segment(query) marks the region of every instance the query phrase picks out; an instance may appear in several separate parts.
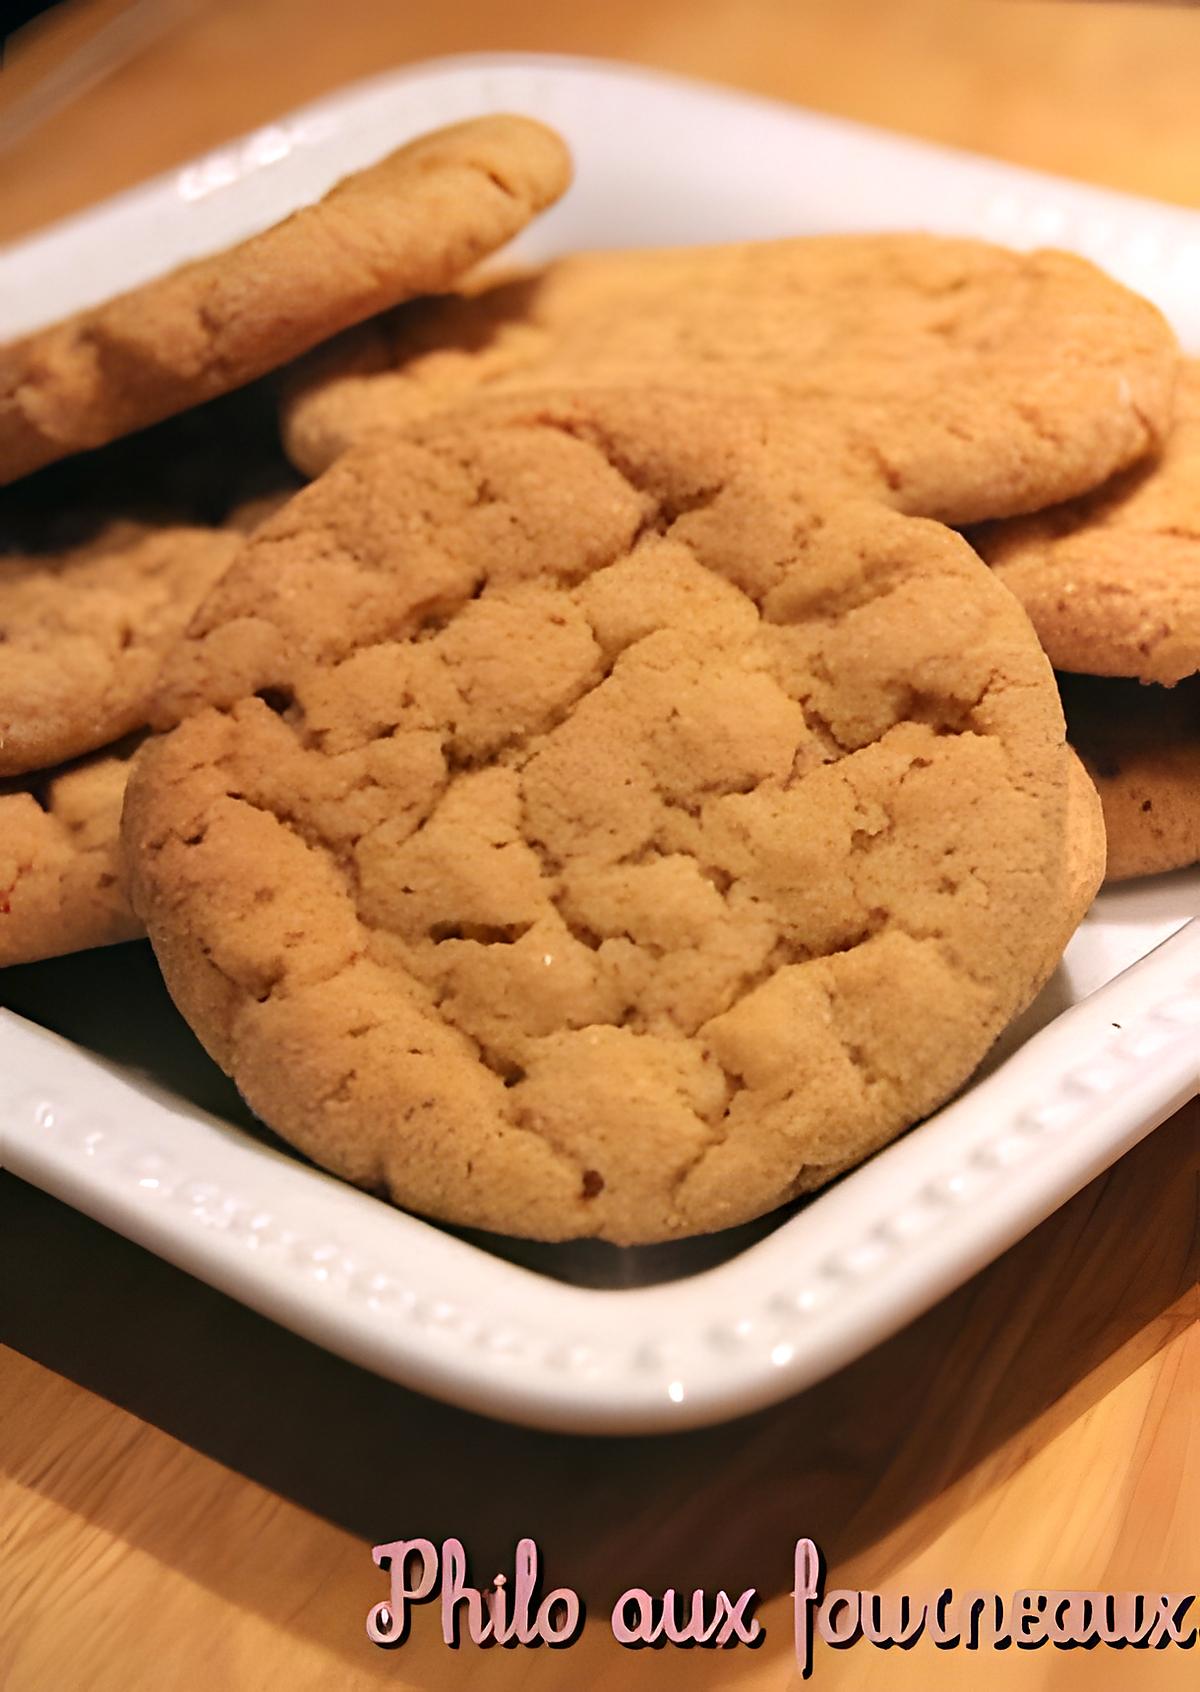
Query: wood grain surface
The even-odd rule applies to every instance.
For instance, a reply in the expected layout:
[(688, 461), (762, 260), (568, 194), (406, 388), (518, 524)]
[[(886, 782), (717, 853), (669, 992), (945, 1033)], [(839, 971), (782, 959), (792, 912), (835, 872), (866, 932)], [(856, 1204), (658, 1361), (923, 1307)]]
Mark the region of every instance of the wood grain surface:
[[(1042, 1587), (1200, 1591), (1200, 1104), (1192, 1104), (985, 1272), (886, 1345), (795, 1401), (724, 1428), (656, 1440), (581, 1440), (509, 1429), (426, 1401), (328, 1356), (9, 1176), (0, 1179), (0, 1685), (5, 1691), (358, 1692), (358, 1688), (774, 1688), (796, 1684), (788, 1593), (793, 1539), (810, 1534), (830, 1559), (830, 1584), (908, 1590)], [(437, 53), (500, 48), (588, 51), (686, 71), (1111, 184), (1200, 205), (1200, 15), (1186, 7), (1032, 4), (1017, 0), (623, 0), (574, 9), (539, 0), (467, 0), (424, 8), (364, 0), (187, 1), (116, 70), (71, 98), (71, 66), (120, 5), (101, 0), (55, 12), (12, 44), (0, 85), (0, 237), (8, 237), (126, 185), (352, 77)], [(549, 1582), (576, 1586), (590, 1607), (583, 1639), (569, 1651), (444, 1649), (433, 1616), (420, 1616), (404, 1649), (382, 1653), (365, 1639), (365, 1613), (385, 1592), (368, 1547), (398, 1537), (462, 1538), (480, 1582), (509, 1567), (519, 1534), (538, 1538)], [(863, 1643), (844, 1653), (819, 1646), (812, 1685), (877, 1692), (1196, 1687), (1200, 1652), (878, 1651)], [(759, 1589), (766, 1642), (755, 1651), (622, 1651), (608, 1635), (607, 1608), (628, 1585)]]

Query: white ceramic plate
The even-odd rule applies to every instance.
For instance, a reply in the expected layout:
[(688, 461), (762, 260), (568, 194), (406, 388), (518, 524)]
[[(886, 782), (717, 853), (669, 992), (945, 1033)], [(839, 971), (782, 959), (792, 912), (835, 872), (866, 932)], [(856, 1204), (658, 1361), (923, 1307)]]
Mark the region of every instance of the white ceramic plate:
[[(486, 1413), (557, 1428), (623, 1431), (677, 1428), (724, 1419), (798, 1391), (890, 1334), (1007, 1247), (1197, 1091), (1200, 1031), (1199, 871), (1103, 894), (1075, 937), (1055, 978), (965, 1092), (932, 1119), (792, 1214), (707, 1240), (627, 1252), (603, 1246), (529, 1247), (441, 1230), (355, 1191), (272, 1144), (239, 1111), (168, 1007), (140, 947), (0, 975), (0, 999), (32, 1014), (0, 1013), (0, 1159), (12, 1170), (314, 1340), (387, 1376)], [(577, 161), (577, 186), (518, 246), (527, 259), (584, 246), (700, 241), (837, 229), (919, 227), (1078, 248), (1157, 300), (1200, 351), (1200, 216), (991, 163), (727, 92), (597, 63), (499, 56), (433, 63), (356, 86), (9, 250), (2, 256), (1, 333), (30, 327), (263, 226), (419, 131), (485, 110), (519, 110), (547, 119), (568, 137)]]

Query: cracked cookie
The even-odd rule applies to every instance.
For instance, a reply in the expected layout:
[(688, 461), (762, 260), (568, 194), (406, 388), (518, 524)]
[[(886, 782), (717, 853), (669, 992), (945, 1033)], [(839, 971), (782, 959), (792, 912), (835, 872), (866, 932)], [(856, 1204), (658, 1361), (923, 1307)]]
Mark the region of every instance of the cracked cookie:
[(145, 725), (149, 691), (164, 654), (237, 550), (243, 535), (293, 493), (299, 481), (279, 448), (274, 402), (260, 384), (105, 447), (49, 467), (0, 493), (0, 776), (40, 770), (102, 747)]
[(1069, 760), (1053, 676), (1021, 608), (956, 534), (855, 497), (803, 463), (783, 419), (651, 392), (540, 399), (524, 417), (451, 419), (354, 449), (259, 530), (204, 605), (167, 665), (155, 716), (165, 732), (145, 748), (130, 785), (123, 823), (133, 894), (177, 1005), (265, 1122), (326, 1167), (432, 1217), (535, 1237), (651, 1241), (730, 1226), (823, 1183), (935, 1108), (961, 1084), (1058, 957), (1045, 914), (1079, 895), (1066, 834)]
[(0, 482), (8, 482), (65, 455), (92, 448), (254, 380), (346, 327), (411, 297), (444, 288), (515, 234), (568, 186), (571, 165), (563, 142), (544, 126), (523, 117), (490, 115), (427, 135), (339, 183), (322, 200), (224, 253), (206, 257), (69, 319), (0, 347)]
[(1129, 679), (1063, 675), (1059, 679), (1070, 736), (1100, 794), (1108, 843), (1107, 879), (1120, 880), (1184, 867), (1200, 860), (1200, 677), (1191, 677), (1170, 688), (1140, 684)]
[(120, 868), (120, 814), (134, 745), (128, 744), (19, 782), (0, 782), (0, 968), (136, 938), (144, 931), (125, 899)]
[(68, 545), (48, 537), (44, 550), (4, 551), (0, 541), (0, 776), (40, 770), (104, 746), (145, 725), (150, 694), (163, 656), (185, 627), (194, 608), (235, 556), (242, 538), (238, 533), (178, 523), (161, 525), (113, 517), (68, 535)]
[(1200, 670), (1200, 361), (1186, 361), (1179, 387), (1175, 422), (1159, 457), (1133, 468), (1089, 496), (1032, 516), (987, 526), (971, 535), (974, 546), (1024, 604), (1053, 664), (1064, 671), (1137, 678), (1148, 683), (1172, 684)]
[(1159, 444), (1168, 426), (1179, 350), (1159, 311), (1077, 256), (1058, 252), (1018, 253), (976, 241), (919, 235), (876, 234), (809, 238), (704, 248), (604, 253), (563, 258), (538, 273), (402, 308), (342, 337), (299, 364), (284, 406), (285, 440), (293, 460), (308, 473), (323, 470), (349, 443), (491, 389), (691, 383), (765, 387), (813, 416), (829, 446), (891, 503), (910, 513), (962, 524), (1037, 509), (1094, 487)]

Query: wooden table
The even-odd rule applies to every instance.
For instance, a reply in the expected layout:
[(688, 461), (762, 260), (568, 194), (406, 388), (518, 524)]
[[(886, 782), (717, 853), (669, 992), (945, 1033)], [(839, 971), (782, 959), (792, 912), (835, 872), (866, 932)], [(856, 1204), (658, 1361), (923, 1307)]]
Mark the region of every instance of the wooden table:
[[(576, 1440), (507, 1429), (425, 1401), (325, 1355), (13, 1179), (0, 1176), (0, 1296), (7, 1350), (0, 1354), (0, 1684), (9, 1692), (126, 1692), (127, 1688), (350, 1692), (367, 1687), (778, 1687), (794, 1682), (788, 1590), (793, 1539), (812, 1535), (831, 1561), (831, 1584), (904, 1590), (1060, 1587), (1196, 1590), (1200, 1584), (1200, 1105), (1193, 1104), (978, 1278), (886, 1345), (796, 1401), (729, 1427), (667, 1439)], [(193, 5), (124, 68), (35, 129), (0, 153), (0, 235), (9, 236), (159, 169), (345, 79), (405, 60), (470, 48), (546, 48), (604, 53), (718, 78), (1021, 160), (1200, 205), (1199, 17), (1185, 8), (1054, 5), (992, 0), (624, 0), (575, 9), (532, 0), (420, 8), (360, 0), (261, 0), (254, 5)], [(366, 1642), (363, 1619), (384, 1588), (367, 1549), (373, 1541), (420, 1535), (463, 1539), (480, 1580), (507, 1566), (518, 1534), (538, 1539), (550, 1578), (582, 1591), (593, 1619), (570, 1652), (445, 1650), (426, 1616), (402, 1651), (383, 1653)], [(863, 1644), (847, 1654), (821, 1648), (813, 1683), (834, 1689), (1194, 1687), (1200, 1652), (879, 1652)], [(607, 1635), (604, 1612), (627, 1585), (760, 1589), (767, 1642), (758, 1652), (621, 1651)], [(98, 0), (55, 18), (14, 45), (0, 87), (0, 121), (29, 118), (29, 93), (117, 4)]]

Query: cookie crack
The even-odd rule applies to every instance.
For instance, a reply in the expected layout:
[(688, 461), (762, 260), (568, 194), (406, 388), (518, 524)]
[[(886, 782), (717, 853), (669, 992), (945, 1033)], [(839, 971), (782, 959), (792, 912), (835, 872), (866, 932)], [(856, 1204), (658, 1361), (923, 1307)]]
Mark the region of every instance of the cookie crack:
[(706, 509), (718, 500), (727, 487), (727, 479), (722, 478), (671, 498), (655, 487), (653, 479), (641, 468), (639, 461), (622, 450), (611, 433), (597, 418), (565, 418), (555, 413), (548, 403), (545, 410), (535, 413), (535, 421), (543, 427), (550, 428), (596, 451), (632, 492), (651, 503), (652, 508), (643, 518), (628, 549), (630, 553), (642, 539), (652, 534), (664, 536), (682, 516)]
[(26, 862), (16, 864), (13, 880), (6, 888), (0, 888), (0, 916), (11, 915), (11, 901), (22, 881), (33, 873), (34, 867), (33, 862)]
[[(732, 1114), (737, 1098), (748, 1089), (743, 1074), (720, 1061), (717, 1053), (706, 1044), (704, 1053), (721, 1069), (729, 1095), (720, 1116), (708, 1123), (711, 1131), (704, 1144), (673, 1176), (669, 1190), (672, 1203), (677, 1202), (682, 1187), (728, 1138), (733, 1130)], [(943, 936), (935, 931), (920, 933), (897, 921), (893, 913), (882, 910), (871, 914), (874, 921), (846, 944), (796, 961), (820, 961), (850, 952), (877, 934), (891, 928), (903, 933), (918, 943), (936, 945), (947, 962), (977, 984), (984, 984), (953, 956), (946, 953)], [(886, 1089), (895, 1092), (895, 1081), (876, 1065), (865, 1047), (849, 1038), (836, 1027), (836, 990), (832, 983), (819, 981), (817, 985), (826, 1001), (831, 1028), (845, 1056), (868, 1090), (876, 1092)], [(794, 1097), (795, 1089), (784, 1092), (780, 1102), (785, 1104)], [(803, 1161), (796, 1171), (795, 1180), (810, 1165)]]

